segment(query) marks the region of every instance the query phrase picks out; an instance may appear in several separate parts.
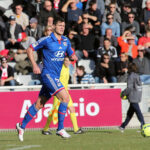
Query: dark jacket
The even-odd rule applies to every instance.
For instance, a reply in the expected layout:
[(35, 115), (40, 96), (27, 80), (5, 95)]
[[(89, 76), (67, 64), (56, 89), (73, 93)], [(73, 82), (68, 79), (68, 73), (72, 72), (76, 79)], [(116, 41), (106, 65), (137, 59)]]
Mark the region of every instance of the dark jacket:
[[(16, 23), (15, 32), (14, 33), (16, 41), (18, 38), (19, 33), (24, 32), (21, 25), (20, 25)], [(7, 38), (11, 38), (10, 28), (10, 24), (8, 24), (10, 23), (6, 24), (7, 32)]]
[(106, 77), (108, 79), (110, 77), (115, 76), (115, 67), (114, 63), (110, 61), (109, 64), (109, 68), (105, 68), (102, 66), (101, 65), (99, 62), (96, 66), (96, 67), (94, 76), (100, 77), (102, 79), (104, 77)]
[(55, 18), (57, 15), (56, 11), (53, 9), (50, 11), (48, 11), (44, 9), (42, 10), (41, 10), (39, 14), (38, 19), (40, 25), (45, 26), (47, 25), (47, 20), (49, 16), (51, 16)]
[(139, 103), (141, 101), (142, 93), (142, 84), (140, 78), (140, 76), (136, 73), (133, 72), (129, 74), (127, 82), (127, 87), (122, 93), (122, 94), (127, 96), (129, 101), (129, 102), (134, 103)]
[(42, 37), (43, 31), (41, 26), (39, 25), (37, 25), (37, 27), (34, 32), (31, 30), (30, 26), (27, 27), (26, 30), (27, 35), (30, 36), (34, 37), (37, 41), (38, 40)]

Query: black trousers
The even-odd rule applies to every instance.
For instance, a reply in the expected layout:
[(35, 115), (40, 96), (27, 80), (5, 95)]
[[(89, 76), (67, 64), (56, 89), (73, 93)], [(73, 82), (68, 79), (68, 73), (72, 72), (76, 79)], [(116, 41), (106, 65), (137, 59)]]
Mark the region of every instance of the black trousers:
[(142, 114), (138, 103), (130, 103), (130, 104), (129, 108), (127, 112), (127, 116), (125, 120), (122, 124), (121, 127), (124, 128), (126, 127), (133, 116), (134, 112), (136, 113), (137, 117), (141, 124), (141, 129), (142, 127), (145, 123), (144, 119)]

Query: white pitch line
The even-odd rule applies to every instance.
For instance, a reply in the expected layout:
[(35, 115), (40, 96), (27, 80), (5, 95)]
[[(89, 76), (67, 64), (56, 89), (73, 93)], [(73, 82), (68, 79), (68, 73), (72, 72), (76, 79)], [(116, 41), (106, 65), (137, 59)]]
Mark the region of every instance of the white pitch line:
[(41, 147), (41, 145), (25, 145), (27, 146), (23, 146), (14, 148), (6, 149), (9, 150), (20, 150), (29, 149), (35, 147)]

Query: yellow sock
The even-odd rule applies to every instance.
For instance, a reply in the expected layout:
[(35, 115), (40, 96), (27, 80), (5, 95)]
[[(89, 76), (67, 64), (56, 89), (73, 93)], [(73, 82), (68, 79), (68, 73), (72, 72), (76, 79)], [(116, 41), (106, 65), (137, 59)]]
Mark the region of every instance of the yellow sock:
[(76, 116), (76, 114), (74, 113), (70, 113), (71, 120), (73, 125), (74, 132), (78, 131), (79, 128), (78, 127)]
[(52, 113), (48, 115), (50, 116), (48, 116), (46, 124), (43, 130), (46, 131), (48, 131), (50, 123), (51, 123), (52, 119), (52, 114)]

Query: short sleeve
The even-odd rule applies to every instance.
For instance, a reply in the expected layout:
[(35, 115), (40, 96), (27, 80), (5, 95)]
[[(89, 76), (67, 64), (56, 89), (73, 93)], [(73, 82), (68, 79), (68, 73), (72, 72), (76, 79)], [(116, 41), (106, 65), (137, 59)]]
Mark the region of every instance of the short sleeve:
[(40, 49), (45, 47), (47, 43), (47, 40), (45, 40), (49, 37), (44, 37), (40, 39), (34, 43), (33, 43), (29, 46), (34, 50), (36, 51)]

